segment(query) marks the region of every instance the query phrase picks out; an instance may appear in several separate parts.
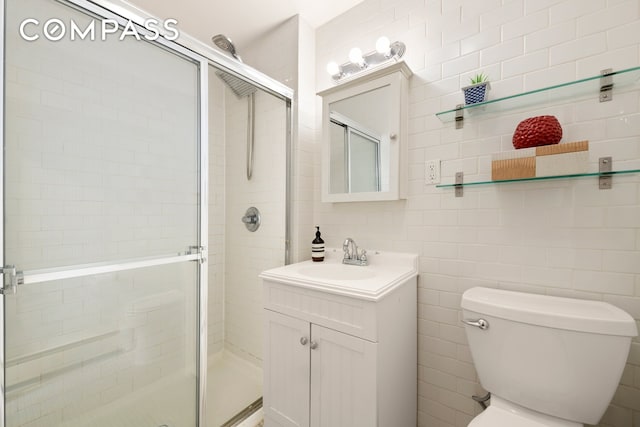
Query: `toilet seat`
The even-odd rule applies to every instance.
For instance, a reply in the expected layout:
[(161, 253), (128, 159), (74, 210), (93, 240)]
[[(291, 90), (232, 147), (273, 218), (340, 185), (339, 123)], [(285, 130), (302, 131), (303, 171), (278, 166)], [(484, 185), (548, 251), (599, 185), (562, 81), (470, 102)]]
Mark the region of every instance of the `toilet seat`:
[(530, 410), (502, 399), (497, 396), (491, 396), (491, 405), (484, 411), (472, 420), (468, 427), (584, 427), (583, 424), (570, 421), (554, 417)]

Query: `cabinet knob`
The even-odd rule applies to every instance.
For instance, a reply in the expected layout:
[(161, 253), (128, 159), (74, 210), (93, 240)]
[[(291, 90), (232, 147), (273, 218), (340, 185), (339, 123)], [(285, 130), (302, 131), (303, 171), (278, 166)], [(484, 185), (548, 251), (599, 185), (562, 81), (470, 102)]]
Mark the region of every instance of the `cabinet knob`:
[(391, 141), (392, 140), (396, 140), (397, 138), (397, 134), (395, 133), (390, 133), (389, 137)]
[(308, 338), (304, 337), (301, 337), (300, 340), (300, 344), (304, 346), (305, 345), (308, 343)]
[(313, 341), (311, 341), (310, 346), (310, 347), (312, 350), (317, 348), (318, 346), (317, 342)]

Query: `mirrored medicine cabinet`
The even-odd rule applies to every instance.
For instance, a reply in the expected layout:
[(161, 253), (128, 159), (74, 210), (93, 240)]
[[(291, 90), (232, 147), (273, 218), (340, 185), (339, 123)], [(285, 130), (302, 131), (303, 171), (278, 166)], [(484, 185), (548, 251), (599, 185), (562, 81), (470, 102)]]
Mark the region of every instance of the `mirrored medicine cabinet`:
[(408, 80), (413, 73), (404, 62), (398, 62), (318, 93), (323, 99), (322, 128), (322, 202), (347, 202), (397, 200), (405, 198), (407, 179), (407, 165)]

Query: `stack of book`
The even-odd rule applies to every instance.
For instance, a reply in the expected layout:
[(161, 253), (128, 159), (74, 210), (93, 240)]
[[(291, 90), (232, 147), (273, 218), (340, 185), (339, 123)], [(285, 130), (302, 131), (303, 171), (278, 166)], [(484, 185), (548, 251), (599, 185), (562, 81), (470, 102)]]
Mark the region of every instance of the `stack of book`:
[(588, 169), (589, 155), (589, 142), (585, 140), (516, 150), (496, 153), (492, 157), (492, 180), (496, 181), (537, 177), (586, 173)]

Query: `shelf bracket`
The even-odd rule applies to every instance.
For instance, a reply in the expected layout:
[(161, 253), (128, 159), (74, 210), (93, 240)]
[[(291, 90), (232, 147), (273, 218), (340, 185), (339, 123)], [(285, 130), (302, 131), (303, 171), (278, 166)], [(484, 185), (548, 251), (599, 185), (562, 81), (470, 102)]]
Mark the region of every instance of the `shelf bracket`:
[(462, 108), (463, 108), (463, 104), (458, 104), (457, 106), (456, 104), (455, 123), (455, 128), (458, 129), (462, 129), (464, 125), (464, 114)]
[(613, 70), (610, 68), (601, 70), (600, 86), (600, 90), (599, 101), (604, 102), (611, 101), (613, 98), (613, 94), (612, 89), (614, 84), (613, 81)]
[[(600, 157), (599, 160), (599, 172), (601, 173), (612, 172), (612, 157)], [(599, 178), (599, 189), (612, 189), (612, 175), (600, 175)]]
[(456, 172), (455, 177), (455, 197), (462, 197), (463, 195), (464, 172)]

